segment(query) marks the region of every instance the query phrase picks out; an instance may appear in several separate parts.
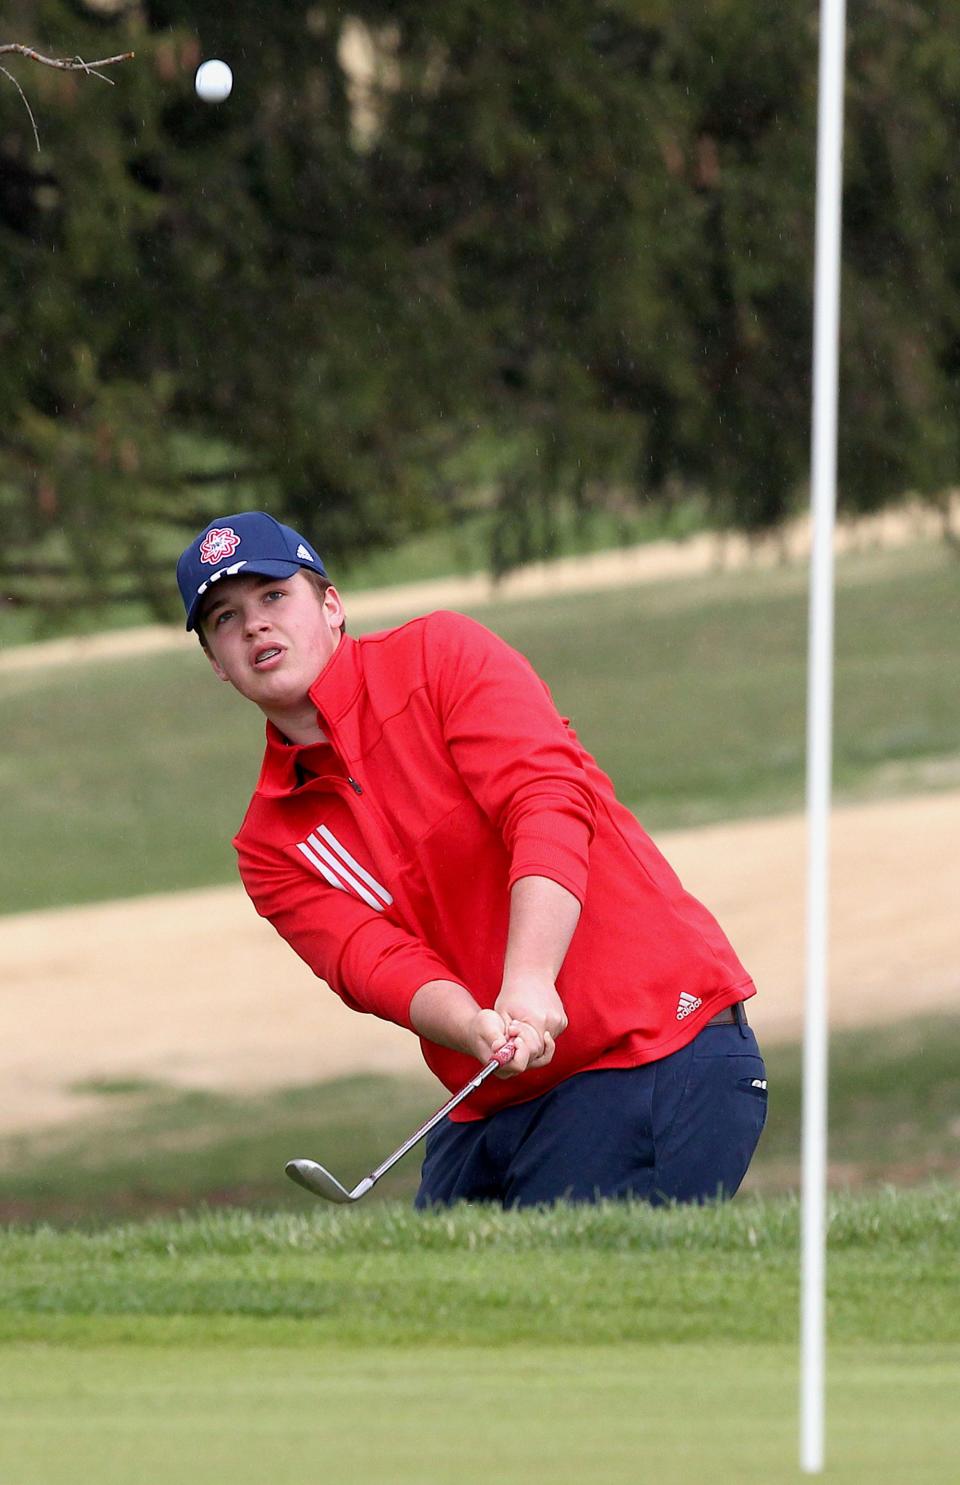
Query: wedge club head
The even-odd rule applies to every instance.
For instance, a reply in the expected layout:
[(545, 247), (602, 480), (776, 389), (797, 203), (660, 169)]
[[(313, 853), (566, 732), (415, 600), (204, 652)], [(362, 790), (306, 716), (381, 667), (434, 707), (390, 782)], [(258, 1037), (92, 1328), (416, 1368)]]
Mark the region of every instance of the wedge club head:
[(314, 1195), (337, 1204), (353, 1203), (366, 1195), (380, 1178), (389, 1170), (433, 1128), (489, 1077), (513, 1058), (516, 1048), (515, 1043), (507, 1042), (467, 1084), (456, 1093), (379, 1166), (349, 1191), (324, 1167), (313, 1160), (302, 1158), (289, 1161), (285, 1166), (285, 1173), (293, 1181)]
[(309, 1159), (296, 1159), (288, 1162), (285, 1167), (285, 1172), (289, 1178), (313, 1194), (335, 1203), (349, 1203), (360, 1199), (375, 1184), (370, 1177), (365, 1177), (352, 1191), (348, 1191), (334, 1176), (321, 1165)]

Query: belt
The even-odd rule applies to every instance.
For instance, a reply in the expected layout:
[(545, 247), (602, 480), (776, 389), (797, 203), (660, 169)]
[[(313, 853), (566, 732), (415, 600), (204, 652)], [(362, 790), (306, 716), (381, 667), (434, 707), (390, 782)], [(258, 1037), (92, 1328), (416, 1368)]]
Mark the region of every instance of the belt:
[(747, 1025), (745, 1012), (740, 1002), (726, 1007), (717, 1013), (705, 1024), (706, 1026), (736, 1024)]

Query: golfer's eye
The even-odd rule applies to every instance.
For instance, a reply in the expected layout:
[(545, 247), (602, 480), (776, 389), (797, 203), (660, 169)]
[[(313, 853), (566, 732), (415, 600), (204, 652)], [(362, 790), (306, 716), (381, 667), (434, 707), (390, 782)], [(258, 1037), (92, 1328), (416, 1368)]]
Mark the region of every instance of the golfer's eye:
[(223, 609), (217, 613), (213, 621), (215, 629), (221, 626), (225, 620), (233, 616), (234, 611), (227, 609)]
[(268, 602), (286, 596), (285, 590), (270, 590), (264, 595)]

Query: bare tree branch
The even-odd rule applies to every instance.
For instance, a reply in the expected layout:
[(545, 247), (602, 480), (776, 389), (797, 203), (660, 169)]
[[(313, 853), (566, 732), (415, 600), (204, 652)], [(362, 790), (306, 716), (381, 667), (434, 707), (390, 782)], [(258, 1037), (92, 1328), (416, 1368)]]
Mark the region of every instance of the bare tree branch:
[[(135, 52), (127, 52), (88, 63), (78, 56), (73, 58), (50, 58), (25, 45), (16, 43), (0, 44), (0, 55), (16, 54), (43, 65), (62, 70), (79, 71), (98, 77), (112, 86), (113, 82), (97, 69), (130, 60), (135, 56)], [(19, 82), (5, 67), (0, 66), (0, 72), (14, 84), (27, 110), (33, 129), (37, 150), (40, 151), (40, 138), (34, 114)]]
[(0, 71), (11, 81), (18, 91), (30, 118), (33, 129), (37, 150), (40, 151), (40, 140), (35, 118), (32, 110), (24, 92), (17, 79), (4, 67), (0, 66)]
[[(74, 71), (93, 72), (96, 68), (114, 65), (134, 58), (135, 53), (131, 51), (88, 63), (78, 56), (73, 58), (49, 58), (41, 54), (34, 49), (18, 43), (0, 44), (0, 54), (17, 54), (43, 65), (63, 70)], [(110, 79), (102, 79), (113, 85)]]

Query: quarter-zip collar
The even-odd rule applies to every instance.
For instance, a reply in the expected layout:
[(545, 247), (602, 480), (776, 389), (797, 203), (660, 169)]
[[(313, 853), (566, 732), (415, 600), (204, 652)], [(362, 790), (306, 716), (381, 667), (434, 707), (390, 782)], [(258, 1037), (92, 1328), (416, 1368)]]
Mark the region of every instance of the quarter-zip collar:
[(309, 690), (310, 698), (317, 710), (319, 723), (346, 762), (355, 759), (360, 751), (357, 699), (364, 687), (363, 643), (345, 634), (333, 654)]
[[(362, 645), (351, 636), (345, 635), (311, 687), (308, 694), (317, 711), (318, 723), (324, 732), (345, 776), (349, 776), (360, 754), (356, 699), (363, 686)], [(256, 793), (269, 797), (283, 797), (299, 786), (297, 763), (307, 750), (322, 747), (317, 744), (291, 745), (275, 725), (269, 720), (266, 725), (266, 749)]]

